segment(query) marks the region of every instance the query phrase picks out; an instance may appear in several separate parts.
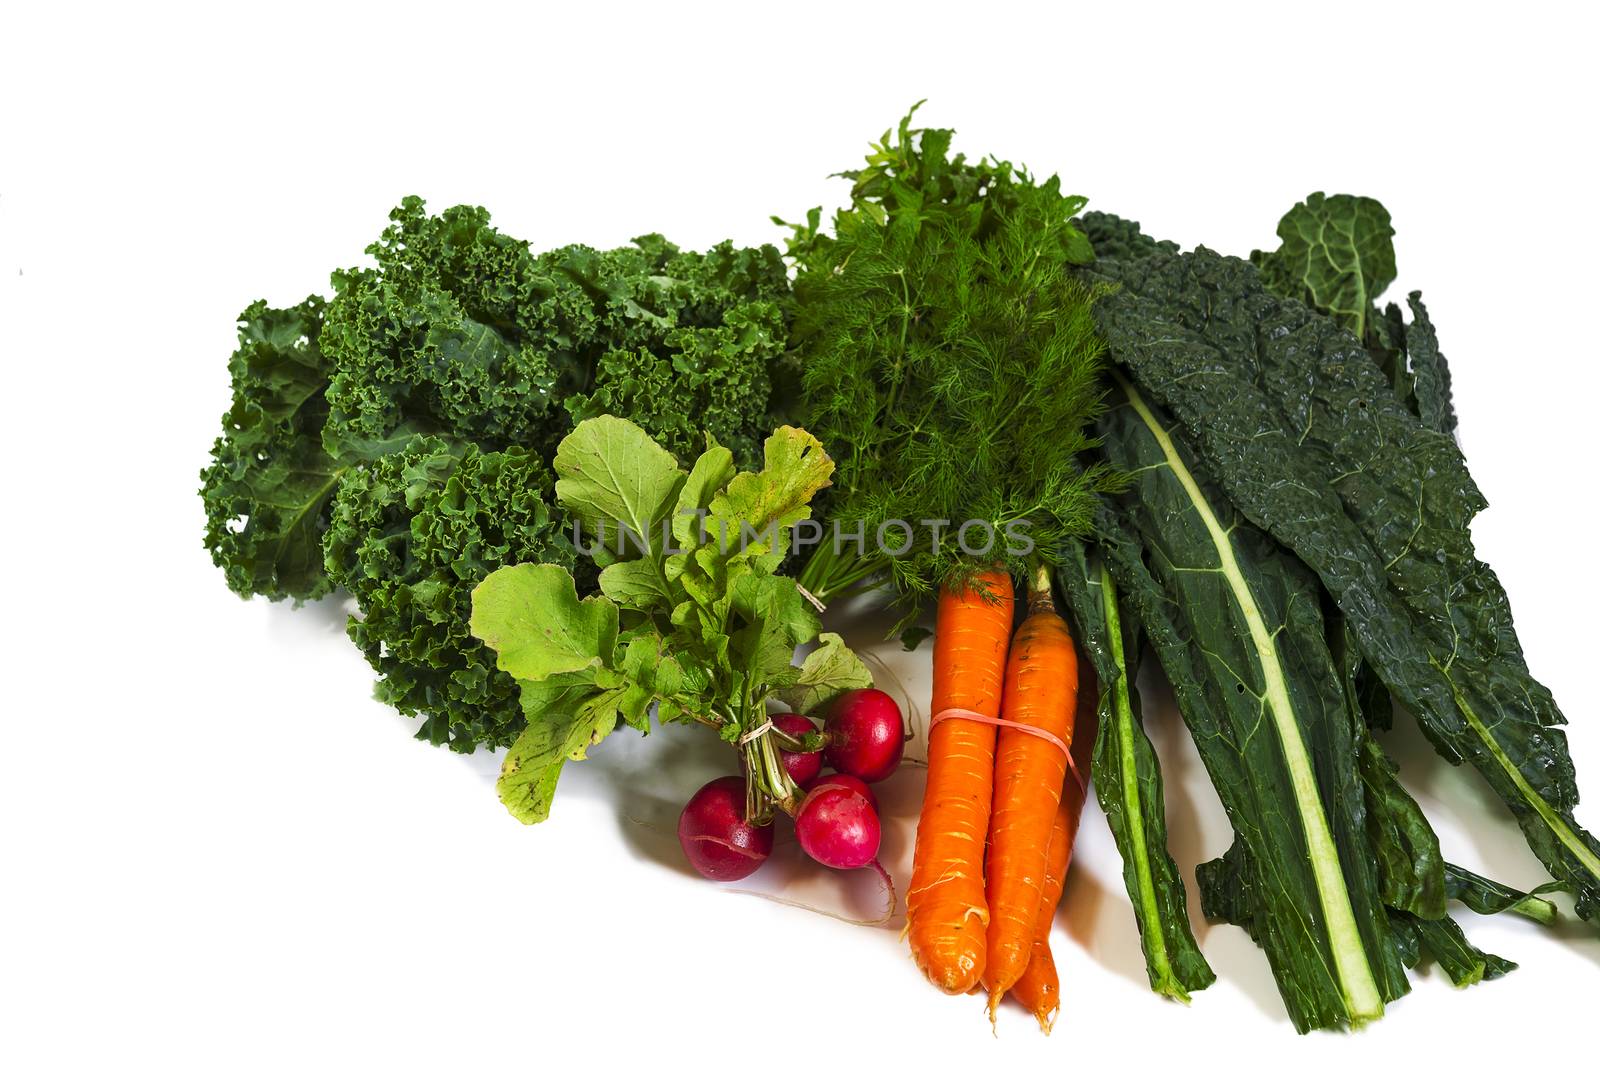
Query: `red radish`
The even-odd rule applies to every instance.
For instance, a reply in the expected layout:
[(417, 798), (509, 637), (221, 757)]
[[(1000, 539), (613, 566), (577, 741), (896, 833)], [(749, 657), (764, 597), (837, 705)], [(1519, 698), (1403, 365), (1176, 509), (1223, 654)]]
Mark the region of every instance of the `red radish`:
[(869, 785), (858, 778), (847, 774), (837, 773), (831, 773), (818, 779), (811, 790), (814, 791), (821, 788), (835, 785), (845, 787), (855, 792), (865, 798), (875, 813), (879, 810), (876, 798)]
[[(780, 746), (779, 755), (785, 770), (796, 785), (804, 789), (821, 772), (823, 756), (821, 750), (805, 752), (783, 750)], [(817, 730), (816, 724), (808, 717), (799, 714), (777, 713), (770, 716), (774, 728), (790, 736), (799, 737)]]
[(874, 863), (881, 841), (881, 825), (870, 801), (849, 785), (834, 783), (818, 786), (809, 792), (795, 815), (796, 836), (802, 849), (821, 864), (838, 869), (854, 869)]
[(678, 824), (678, 837), (685, 856), (698, 873), (709, 879), (721, 881), (739, 880), (756, 871), (770, 855), (775, 831), (772, 825), (754, 826), (745, 820), (745, 782), (742, 777), (726, 776), (712, 781), (702, 787), (686, 804)]
[(829, 764), (842, 773), (852, 775), (867, 783), (874, 783), (889, 777), (900, 764), (904, 748), (903, 720), (898, 705), (885, 693), (876, 689), (862, 689), (847, 692), (839, 696), (829, 714), (828, 739), (825, 755)]

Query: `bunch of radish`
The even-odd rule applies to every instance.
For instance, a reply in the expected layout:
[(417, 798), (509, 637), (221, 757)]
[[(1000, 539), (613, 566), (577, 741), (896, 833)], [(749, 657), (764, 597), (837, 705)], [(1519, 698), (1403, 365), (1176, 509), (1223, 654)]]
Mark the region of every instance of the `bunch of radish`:
[[(797, 840), (805, 853), (822, 864), (837, 869), (853, 869), (875, 864), (881, 838), (876, 799), (869, 785), (888, 778), (900, 764), (904, 747), (904, 722), (894, 699), (874, 688), (840, 694), (826, 713), (823, 745), (816, 750), (806, 734), (818, 731), (818, 724), (808, 716), (784, 713), (771, 715), (772, 730), (780, 735), (780, 756), (783, 768), (803, 797), (792, 810)], [(722, 881), (739, 880), (757, 871), (772, 852), (774, 824), (752, 824), (746, 816), (746, 780), (728, 775), (705, 784), (686, 804), (678, 824), (679, 842), (690, 865), (705, 878)], [(824, 763), (836, 772), (821, 776)]]

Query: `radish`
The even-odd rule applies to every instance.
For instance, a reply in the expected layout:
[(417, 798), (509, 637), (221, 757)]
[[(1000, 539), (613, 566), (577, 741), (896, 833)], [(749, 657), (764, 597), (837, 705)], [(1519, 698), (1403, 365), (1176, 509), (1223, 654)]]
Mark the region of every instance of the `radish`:
[(876, 688), (848, 691), (838, 697), (829, 715), (827, 745), (824, 753), (829, 764), (842, 773), (852, 775), (867, 783), (878, 782), (890, 776), (900, 764), (904, 748), (903, 720), (898, 706), (890, 696)]
[(709, 782), (696, 792), (683, 809), (678, 825), (678, 837), (685, 856), (696, 871), (706, 878), (719, 881), (739, 880), (756, 871), (771, 854), (775, 829), (771, 824), (756, 826), (745, 820), (746, 784), (742, 777), (726, 776)]
[(881, 841), (881, 825), (871, 802), (852, 786), (834, 779), (811, 789), (795, 815), (796, 836), (802, 849), (821, 864), (838, 869), (853, 869), (874, 864)]
[(818, 779), (812, 790), (826, 786), (837, 785), (846, 787), (865, 798), (874, 812), (878, 813), (878, 805), (877, 800), (870, 786), (855, 776), (841, 773), (831, 773)]
[[(785, 770), (796, 785), (803, 788), (810, 784), (821, 771), (823, 758), (822, 751), (788, 751), (779, 746), (779, 756)], [(793, 737), (801, 737), (818, 729), (810, 717), (790, 713), (771, 714), (772, 725), (775, 729)]]

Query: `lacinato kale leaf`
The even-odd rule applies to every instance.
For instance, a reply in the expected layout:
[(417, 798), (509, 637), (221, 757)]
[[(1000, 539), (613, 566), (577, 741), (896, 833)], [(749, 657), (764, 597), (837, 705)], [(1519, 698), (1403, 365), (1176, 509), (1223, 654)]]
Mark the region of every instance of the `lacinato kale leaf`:
[(1200, 868), (1201, 900), (1209, 916), (1243, 925), (1267, 955), (1291, 1018), (1299, 1030), (1371, 1022), (1408, 989), (1380, 891), (1378, 867), (1366, 829), (1367, 801), (1358, 767), (1358, 741), (1327, 644), (1315, 576), (1239, 515), (1196, 459), (1190, 446), (1132, 382), (1120, 378), (1121, 400), (1098, 423), (1108, 458), (1134, 475), (1132, 489), (1112, 501), (1119, 520), (1097, 528), (1106, 566), (1133, 605), (1171, 684), (1181, 712), (1234, 829), (1235, 839), (1225, 856)]
[(1368, 316), (1378, 295), (1396, 278), (1392, 222), (1386, 209), (1376, 199), (1340, 194), (1329, 197), (1318, 191), (1290, 210), (1278, 224), (1279, 248), (1272, 252), (1254, 252), (1250, 258), (1259, 268), (1266, 286), (1275, 292), (1321, 310), (1358, 337), (1365, 337)]
[(1184, 428), (1210, 475), (1243, 516), (1295, 552), (1318, 576), (1344, 617), (1360, 652), (1398, 702), (1414, 714), (1437, 749), (1452, 762), (1471, 761), (1515, 813), (1534, 851), (1577, 895), (1580, 915), (1600, 913), (1600, 845), (1571, 816), (1578, 796), (1559, 711), (1549, 692), (1527, 673), (1503, 588), (1473, 551), (1468, 525), (1484, 502), (1450, 436), (1418, 420), (1355, 337), (1306, 305), (1270, 294), (1250, 264), (1203, 250), (1181, 255), (1154, 255), (1096, 267), (1121, 287), (1096, 307), (1112, 356)]
[[(1407, 297), (1413, 320), (1406, 324), (1399, 306), (1391, 303), (1380, 310), (1376, 301), (1397, 275), (1389, 214), (1378, 201), (1363, 196), (1313, 194), (1288, 212), (1277, 226), (1282, 245), (1275, 251), (1250, 254), (1268, 291), (1286, 299), (1297, 300), (1328, 316), (1364, 342), (1398, 398), (1428, 426), (1449, 435), (1455, 431), (1449, 371), (1419, 291)], [(1115, 228), (1090, 238), (1107, 246), (1109, 257), (1127, 258)], [(1174, 254), (1178, 248), (1168, 245), (1160, 249)]]
[(1212, 984), (1216, 977), (1198, 948), (1188, 916), (1185, 885), (1167, 846), (1166, 808), (1160, 766), (1142, 723), (1136, 678), (1141, 634), (1137, 618), (1123, 609), (1114, 579), (1105, 570), (1097, 553), (1089, 553), (1081, 541), (1071, 545), (1067, 562), (1056, 568), (1057, 582), (1071, 615), (1077, 644), (1099, 677), (1098, 723), (1092, 769), (1095, 791), (1122, 858), (1125, 887), (1132, 902), (1152, 990), (1185, 1003), (1191, 994)]
[(1511, 912), (1545, 925), (1553, 923), (1557, 915), (1556, 906), (1541, 896), (1550, 892), (1566, 890), (1566, 886), (1558, 881), (1549, 882), (1528, 891), (1522, 891), (1500, 883), (1451, 863), (1445, 863), (1445, 889), (1450, 898), (1461, 902), (1476, 913), (1487, 915)]

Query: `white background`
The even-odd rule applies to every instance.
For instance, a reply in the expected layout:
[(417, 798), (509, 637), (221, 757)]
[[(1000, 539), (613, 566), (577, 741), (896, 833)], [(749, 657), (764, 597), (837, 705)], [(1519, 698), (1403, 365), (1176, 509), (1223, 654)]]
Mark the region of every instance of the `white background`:
[[(1260, 955), (1235, 928), (1198, 926), (1220, 981), (1185, 1010), (1147, 991), (1115, 854), (1099, 814), (1086, 817), (1056, 937), (1067, 1008), (1050, 1040), (1011, 1008), (992, 1037), (977, 998), (950, 1000), (924, 986), (893, 931), (859, 928), (723, 890), (685, 874), (669, 826), (694, 786), (733, 765), (705, 736), (679, 731), (612, 741), (567, 773), (550, 823), (523, 828), (494, 799), (495, 755), (465, 758), (411, 740), (413, 724), (369, 699), (370, 671), (343, 636), (340, 603), (293, 608), (234, 599), (203, 553), (196, 477), (226, 404), (235, 314), (253, 298), (292, 303), (358, 258), (403, 194), (490, 206), (502, 228), (543, 248), (574, 240), (604, 246), (656, 229), (687, 246), (775, 239), (766, 217), (841, 198), (830, 181), (915, 99), (969, 151), (1021, 160), (1162, 236), (1239, 253), (1268, 244), (1285, 208), (1318, 188), (1379, 196), (1395, 216), (1401, 277), (1392, 294), (1423, 287), (1454, 368), (1465, 450), (1492, 507), (1474, 531), (1510, 592), (1531, 666), (1567, 708), (1582, 787), (1600, 791), (1600, 727), (1595, 714), (1592, 438), (1595, 414), (1594, 19), (1528, 3), (1418, 17), (1347, 3), (1231, 10), (1066, 4), (1050, 17), (992, 2), (873, 15), (869, 4), (532, 10), (270, 7), (10, 9), (0, 42), (0, 349), (4, 362), (4, 727), (0, 743), (0, 1051), (5, 1060), (535, 1060), (632, 1051), (760, 1060), (888, 1059), (1185, 1060), (1204, 1055), (1493, 1054), (1589, 1031), (1600, 942), (1568, 922), (1553, 938), (1515, 919), (1461, 918), (1474, 940), (1523, 964), (1502, 981), (1458, 993), (1435, 971), (1366, 1035), (1294, 1036)], [(1453, 858), (1523, 885), (1543, 878), (1507, 817), (1470, 774), (1443, 766), (1407, 726), (1395, 743)], [(1229, 830), (1170, 706), (1148, 710), (1166, 766), (1176, 856), (1186, 869), (1224, 849)], [(789, 842), (756, 886), (870, 912), (875, 899), (861, 881), (804, 870)], [(908, 770), (891, 792), (888, 858), (904, 880), (920, 778)], [(887, 649), (884, 662), (920, 695), (926, 666)]]

